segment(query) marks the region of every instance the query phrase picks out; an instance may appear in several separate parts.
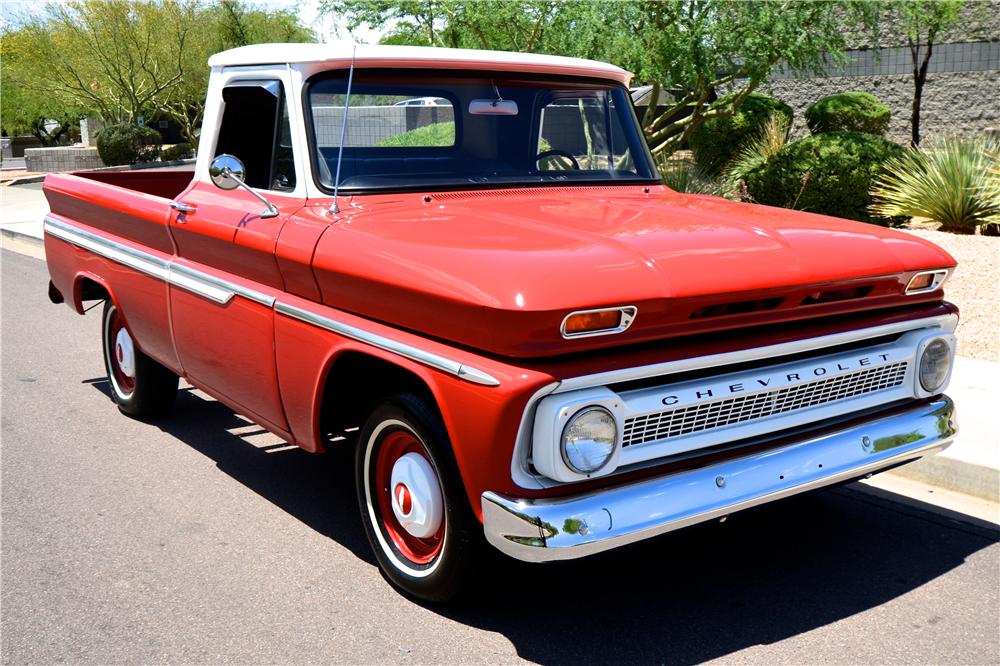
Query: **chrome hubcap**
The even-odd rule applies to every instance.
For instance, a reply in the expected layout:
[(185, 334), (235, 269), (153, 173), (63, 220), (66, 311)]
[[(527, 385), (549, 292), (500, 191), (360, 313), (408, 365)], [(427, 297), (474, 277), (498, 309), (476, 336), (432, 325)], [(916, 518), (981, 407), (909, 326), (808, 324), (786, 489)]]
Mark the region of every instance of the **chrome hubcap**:
[(443, 521), (443, 498), (438, 480), (432, 467), (425, 457), (417, 453), (411, 452), (402, 456), (394, 463), (391, 475), (392, 500), (391, 505), (396, 518), (405, 531), (415, 537), (425, 539), (431, 537), (437, 533)]
[(121, 371), (127, 378), (135, 378), (135, 352), (133, 342), (128, 332), (125, 328), (121, 328), (117, 334), (115, 342), (115, 354), (118, 365)]

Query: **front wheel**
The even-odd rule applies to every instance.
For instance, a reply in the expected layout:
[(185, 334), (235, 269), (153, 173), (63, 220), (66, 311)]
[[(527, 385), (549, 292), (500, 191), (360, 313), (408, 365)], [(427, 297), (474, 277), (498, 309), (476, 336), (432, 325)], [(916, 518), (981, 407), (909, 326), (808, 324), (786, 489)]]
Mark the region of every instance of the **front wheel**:
[(172, 407), (178, 388), (178, 376), (145, 354), (137, 347), (123, 316), (116, 305), (109, 299), (105, 302), (102, 321), (102, 341), (104, 361), (113, 399), (123, 413), (138, 418), (152, 418), (166, 415)]
[(404, 393), (375, 408), (361, 429), (356, 456), (356, 483), (362, 519), (370, 543), (382, 571), (392, 583), (406, 592), (424, 600), (439, 602), (452, 600), (468, 589), (474, 568), (480, 560), (481, 532), (468, 504), (440, 417), (421, 398)]

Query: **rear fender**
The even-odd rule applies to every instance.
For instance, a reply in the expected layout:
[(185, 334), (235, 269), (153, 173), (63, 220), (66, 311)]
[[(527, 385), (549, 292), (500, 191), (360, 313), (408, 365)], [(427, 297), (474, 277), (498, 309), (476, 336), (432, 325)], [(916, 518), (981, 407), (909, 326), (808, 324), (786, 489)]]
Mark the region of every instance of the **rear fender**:
[(86, 310), (83, 303), (87, 300), (98, 300), (90, 290), (95, 288), (87, 285), (87, 279), (97, 285), (120, 311), (123, 312), (113, 291), (105, 279), (100, 276), (89, 271), (78, 271), (74, 278), (72, 292), (72, 306), (78, 314), (84, 314)]

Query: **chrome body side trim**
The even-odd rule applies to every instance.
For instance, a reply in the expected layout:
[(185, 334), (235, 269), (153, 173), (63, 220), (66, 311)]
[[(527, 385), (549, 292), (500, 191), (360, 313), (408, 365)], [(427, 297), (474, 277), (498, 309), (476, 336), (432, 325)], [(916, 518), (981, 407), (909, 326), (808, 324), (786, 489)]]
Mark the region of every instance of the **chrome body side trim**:
[(219, 287), (213, 284), (202, 281), (190, 269), (184, 270), (175, 264), (171, 263), (168, 269), (168, 282), (172, 285), (193, 293), (223, 305), (232, 300), (235, 295), (234, 291)]
[(531, 562), (573, 559), (604, 551), (810, 490), (850, 480), (937, 453), (947, 447), (957, 434), (952, 401), (946, 396), (942, 396), (888, 416), (873, 415), (870, 420), (828, 434), (808, 436), (793, 444), (696, 469), (569, 497), (539, 500), (517, 499), (488, 491), (482, 494), (483, 525), (487, 541), (510, 557)]
[(89, 232), (47, 215), (44, 221), (44, 231), (48, 234), (116, 262), (217, 303), (225, 305), (237, 295), (271, 308), (276, 299), (266, 294), (211, 275), (178, 263), (173, 259), (167, 260)]
[[(633, 323), (637, 314), (637, 307), (633, 306), (620, 306), (618, 307), (600, 308), (587, 310), (573, 311), (566, 315), (561, 322), (560, 329), (561, 334), (564, 339), (573, 339), (600, 336), (620, 333), (626, 331)], [(618, 311), (620, 315), (619, 325), (613, 328), (573, 333), (568, 333), (566, 329), (567, 324), (570, 318), (577, 315), (591, 314), (608, 311)]]
[(45, 233), (150, 276), (166, 281), (168, 280), (170, 261), (149, 254), (78, 228), (47, 215), (44, 220), (43, 227)]
[(48, 215), (44, 219), (44, 231), (48, 234), (116, 262), (222, 305), (228, 304), (237, 295), (283, 314), (402, 356), (448, 373), (465, 381), (486, 386), (500, 386), (499, 380), (478, 369), (441, 356), (281, 302), (266, 294), (211, 275), (179, 263), (173, 259), (164, 259), (92, 233)]
[[(171, 278), (183, 276), (197, 282), (200, 288), (206, 290), (213, 288), (229, 292), (268, 307), (272, 307), (276, 298), (263, 293), (208, 274), (178, 263), (174, 262), (171, 265)], [(183, 287), (183, 284), (177, 283), (177, 286)]]
[(359, 328), (301, 308), (279, 301), (275, 305), (276, 312), (349, 338), (390, 352), (447, 373), (466, 381), (486, 386), (500, 386), (499, 380), (482, 371), (436, 354)]
[(734, 364), (815, 350), (895, 333), (900, 333), (923, 328), (937, 328), (953, 333), (958, 323), (958, 316), (950, 314), (883, 325), (779, 344), (660, 363), (605, 372), (563, 380), (555, 392), (560, 392), (627, 381), (700, 369)]

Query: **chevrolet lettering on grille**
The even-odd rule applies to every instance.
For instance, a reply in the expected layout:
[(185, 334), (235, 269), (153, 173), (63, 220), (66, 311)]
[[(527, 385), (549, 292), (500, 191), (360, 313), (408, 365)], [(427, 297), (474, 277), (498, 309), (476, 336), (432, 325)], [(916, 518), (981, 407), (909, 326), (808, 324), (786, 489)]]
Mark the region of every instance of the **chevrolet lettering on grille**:
[(664, 406), (672, 406), (687, 402), (773, 388), (780, 385), (795, 382), (811, 381), (812, 379), (863, 368), (888, 362), (890, 355), (884, 354), (866, 355), (852, 360), (840, 360), (830, 365), (820, 365), (804, 370), (799, 370), (778, 375), (770, 375), (719, 385), (708, 386), (691, 389), (685, 395), (673, 394), (663, 397), (661, 401)]
[(622, 461), (632, 462), (681, 453), (799, 425), (912, 396), (913, 368), (916, 334), (910, 334), (893, 342), (851, 351), (824, 355), (748, 370), (725, 373), (710, 377), (621, 392), (617, 395), (623, 400)]

